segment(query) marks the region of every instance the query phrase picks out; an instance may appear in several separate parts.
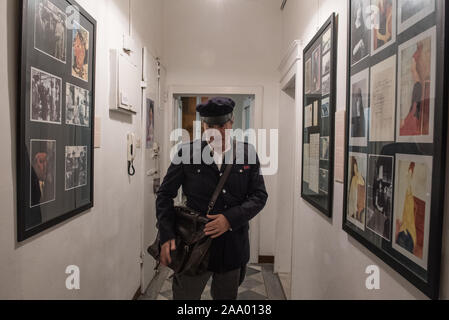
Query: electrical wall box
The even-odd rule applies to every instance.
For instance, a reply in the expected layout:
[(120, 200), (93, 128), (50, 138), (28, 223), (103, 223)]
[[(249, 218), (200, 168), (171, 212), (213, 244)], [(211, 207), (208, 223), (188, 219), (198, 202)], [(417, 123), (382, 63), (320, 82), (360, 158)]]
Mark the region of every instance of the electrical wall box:
[(129, 59), (125, 53), (115, 49), (110, 49), (110, 110), (131, 114), (136, 114), (139, 106), (140, 86), (141, 77), (137, 68)]

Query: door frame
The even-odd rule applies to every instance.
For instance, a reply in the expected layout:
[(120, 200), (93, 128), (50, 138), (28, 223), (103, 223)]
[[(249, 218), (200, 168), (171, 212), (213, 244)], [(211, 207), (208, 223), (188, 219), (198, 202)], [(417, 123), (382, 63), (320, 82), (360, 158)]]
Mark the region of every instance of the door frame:
[[(291, 228), (291, 236), (289, 240), (291, 258), (287, 266), (283, 261), (277, 261), (275, 257), (275, 273), (281, 273), (284, 271), (289, 271), (291, 279), (290, 287), (292, 291), (288, 294), (292, 295), (293, 288), (294, 268), (296, 248), (295, 247), (295, 235), (294, 228), (297, 218), (295, 214), (298, 209), (299, 198), (300, 198), (298, 191), (300, 187), (300, 173), (302, 165), (301, 149), (299, 141), (301, 141), (302, 119), (301, 105), (302, 101), (301, 95), (302, 91), (302, 42), (298, 40), (294, 40), (286, 51), (278, 69), (280, 76), (279, 100), (283, 91), (286, 89), (293, 80), (295, 80), (295, 88), (294, 115), (295, 130), (294, 147), (292, 158), (294, 162), (294, 173), (291, 181), (292, 203), (291, 221), (289, 221)], [(275, 256), (278, 256), (278, 250), (283, 250), (276, 242), (275, 252)], [(280, 232), (277, 226), (276, 232)], [(278, 203), (280, 209), (282, 204)]]
[[(179, 95), (255, 95), (255, 100), (254, 109), (252, 110), (251, 119), (251, 127), (256, 130), (263, 128), (263, 102), (264, 88), (261, 86), (212, 86), (190, 85), (173, 85), (168, 87), (168, 101), (166, 111), (166, 118), (165, 128), (167, 128), (165, 136), (166, 138), (164, 142), (166, 152), (169, 152), (173, 146), (173, 142), (169, 141), (170, 134), (174, 129), (174, 122), (176, 115), (173, 108), (174, 104), (174, 96)], [(260, 248), (260, 217), (258, 214), (250, 223), (251, 232), (250, 233), (250, 244), (251, 248), (250, 263), (258, 263)], [(167, 172), (169, 161), (165, 161), (163, 167), (163, 172)]]

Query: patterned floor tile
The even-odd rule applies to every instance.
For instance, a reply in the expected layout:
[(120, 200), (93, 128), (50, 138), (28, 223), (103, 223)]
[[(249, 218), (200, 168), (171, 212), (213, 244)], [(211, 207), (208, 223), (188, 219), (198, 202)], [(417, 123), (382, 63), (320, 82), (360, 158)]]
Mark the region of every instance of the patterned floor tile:
[(243, 292), (244, 292), (249, 290), (246, 288), (244, 288), (240, 286), (238, 290), (238, 294), (242, 293)]
[(267, 298), (267, 297), (252, 291), (250, 291), (248, 290), (238, 295), (238, 300), (266, 300)]
[(249, 266), (248, 268), (247, 266), (246, 275), (248, 277), (249, 277), (253, 275), (261, 272), (260, 270), (254, 269), (255, 268)]
[(262, 295), (265, 297), (267, 297), (267, 294), (265, 284), (263, 284), (259, 286), (252, 289), (250, 290), (252, 291)]
[(172, 281), (170, 280), (166, 280), (163, 285), (161, 289), (161, 292), (166, 292), (164, 291), (172, 290)]
[(249, 289), (251, 289), (261, 285), (263, 282), (249, 278), (247, 278), (243, 283), (241, 286), (244, 288)]
[(263, 283), (264, 282), (263, 275), (261, 272), (256, 274), (255, 274), (249, 277), (249, 278), (259, 281)]
[(172, 290), (168, 290), (168, 291), (161, 292), (160, 295), (170, 300), (171, 300), (173, 295), (172, 294)]
[(261, 271), (262, 271), (262, 266), (254, 265), (250, 265), (249, 267), (256, 270)]

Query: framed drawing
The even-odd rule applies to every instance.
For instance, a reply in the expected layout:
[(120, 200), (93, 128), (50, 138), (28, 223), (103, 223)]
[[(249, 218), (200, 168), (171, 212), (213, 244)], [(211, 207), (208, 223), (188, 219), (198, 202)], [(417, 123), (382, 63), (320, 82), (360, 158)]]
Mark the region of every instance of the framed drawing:
[(336, 39), (336, 17), (333, 13), (304, 51), (304, 73), (303, 140), (302, 185), (302, 198), (328, 217), (332, 217), (333, 193), (334, 153), (334, 123), (335, 113)]
[(22, 28), (18, 120), (17, 161), (17, 212), (18, 242), (23, 241), (84, 211), (93, 207), (93, 168), (94, 158), (93, 149), (95, 102), (95, 57), (96, 21), (80, 6), (74, 0), (22, 0), (21, 24)]
[(153, 148), (153, 144), (155, 140), (154, 134), (155, 122), (154, 107), (154, 103), (155, 102), (150, 99), (146, 99), (146, 109), (147, 107), (146, 114), (147, 117), (146, 122), (146, 149), (150, 149)]
[[(347, 128), (345, 166), (345, 185), (343, 229), (407, 279), (430, 298), (437, 299), (439, 292), (446, 151), (446, 133), (448, 97), (447, 88), (448, 61), (446, 61), (448, 43), (445, 43), (447, 24), (446, 19), (448, 4), (442, 0), (409, 1), (405, 0), (372, 0), (370, 12), (363, 10), (371, 1), (359, 0), (349, 0), (349, 28), (347, 90)], [(365, 43), (371, 44), (371, 49), (366, 51)], [(371, 30), (367, 36), (366, 29)]]

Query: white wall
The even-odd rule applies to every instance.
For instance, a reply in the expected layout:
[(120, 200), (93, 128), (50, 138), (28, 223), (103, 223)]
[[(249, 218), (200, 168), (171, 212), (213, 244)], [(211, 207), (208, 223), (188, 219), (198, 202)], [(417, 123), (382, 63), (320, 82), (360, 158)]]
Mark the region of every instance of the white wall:
[[(0, 120), (0, 148), (2, 152), (0, 159), (2, 182), (0, 186), (0, 202), (2, 206), (0, 220), (0, 299), (131, 299), (140, 285), (140, 269), (139, 258), (141, 247), (141, 225), (143, 205), (142, 173), (129, 180), (126, 169), (126, 131), (140, 132), (140, 114), (132, 118), (110, 113), (108, 109), (108, 49), (121, 47), (121, 36), (129, 30), (128, 18), (129, 0), (78, 0), (81, 4), (98, 22), (96, 78), (96, 116), (102, 119), (102, 147), (95, 150), (95, 207), (88, 212), (53, 228), (20, 245), (16, 244), (15, 206), (16, 192), (16, 152), (15, 148), (16, 132), (17, 84), (18, 44), (18, 30), (19, 0), (0, 1), (0, 69), (2, 74), (7, 74), (7, 81), (0, 81), (0, 94), (4, 102), (4, 113)], [(162, 50), (161, 24), (162, 0), (133, 0), (133, 4), (139, 4), (141, 9), (133, 12), (133, 36), (141, 45), (145, 45), (158, 55)], [(69, 291), (65, 289), (65, 267), (72, 264), (79, 266), (81, 271), (81, 291)], [(136, 168), (141, 167), (138, 159)]]
[[(216, 1), (192, 0), (187, 1), (171, 0), (164, 0), (164, 60), (168, 70), (167, 85), (230, 86), (263, 86), (264, 91), (263, 102), (263, 128), (278, 129), (278, 100), (279, 90), (277, 68), (279, 64), (282, 28), (281, 15), (278, 1), (269, 0), (249, 1), (236, 0)], [(261, 214), (260, 255), (274, 255), (276, 210), (276, 176), (266, 177), (267, 190), (270, 196), (265, 210)]]
[[(334, 193), (334, 219), (328, 220), (303, 201), (298, 199), (294, 220), (294, 242), (293, 255), (292, 294), (293, 299), (425, 299), (426, 297), (401, 276), (345, 233), (342, 229), (343, 185), (336, 182)], [(311, 1), (289, 0), (283, 14), (283, 50), (286, 51), (290, 43), (296, 39), (301, 40), (305, 46), (310, 41), (321, 26), (334, 11), (338, 14), (338, 51), (337, 74), (337, 109), (346, 109), (346, 78), (347, 28), (347, 0), (315, 0)], [(365, 272), (366, 266), (375, 264), (381, 268), (381, 291), (368, 291), (365, 287), (366, 276)], [(442, 290), (442, 298), (449, 298), (448, 267), (448, 258), (446, 253), (443, 257)], [(445, 249), (448, 245), (447, 231), (449, 224), (446, 220), (445, 233)], [(302, 100), (297, 98), (297, 110), (302, 110)], [(299, 198), (300, 190), (298, 180), (296, 192)], [(302, 90), (297, 90), (298, 96), (302, 96)], [(299, 141), (303, 140), (298, 129)], [(302, 78), (298, 84), (302, 89)]]

